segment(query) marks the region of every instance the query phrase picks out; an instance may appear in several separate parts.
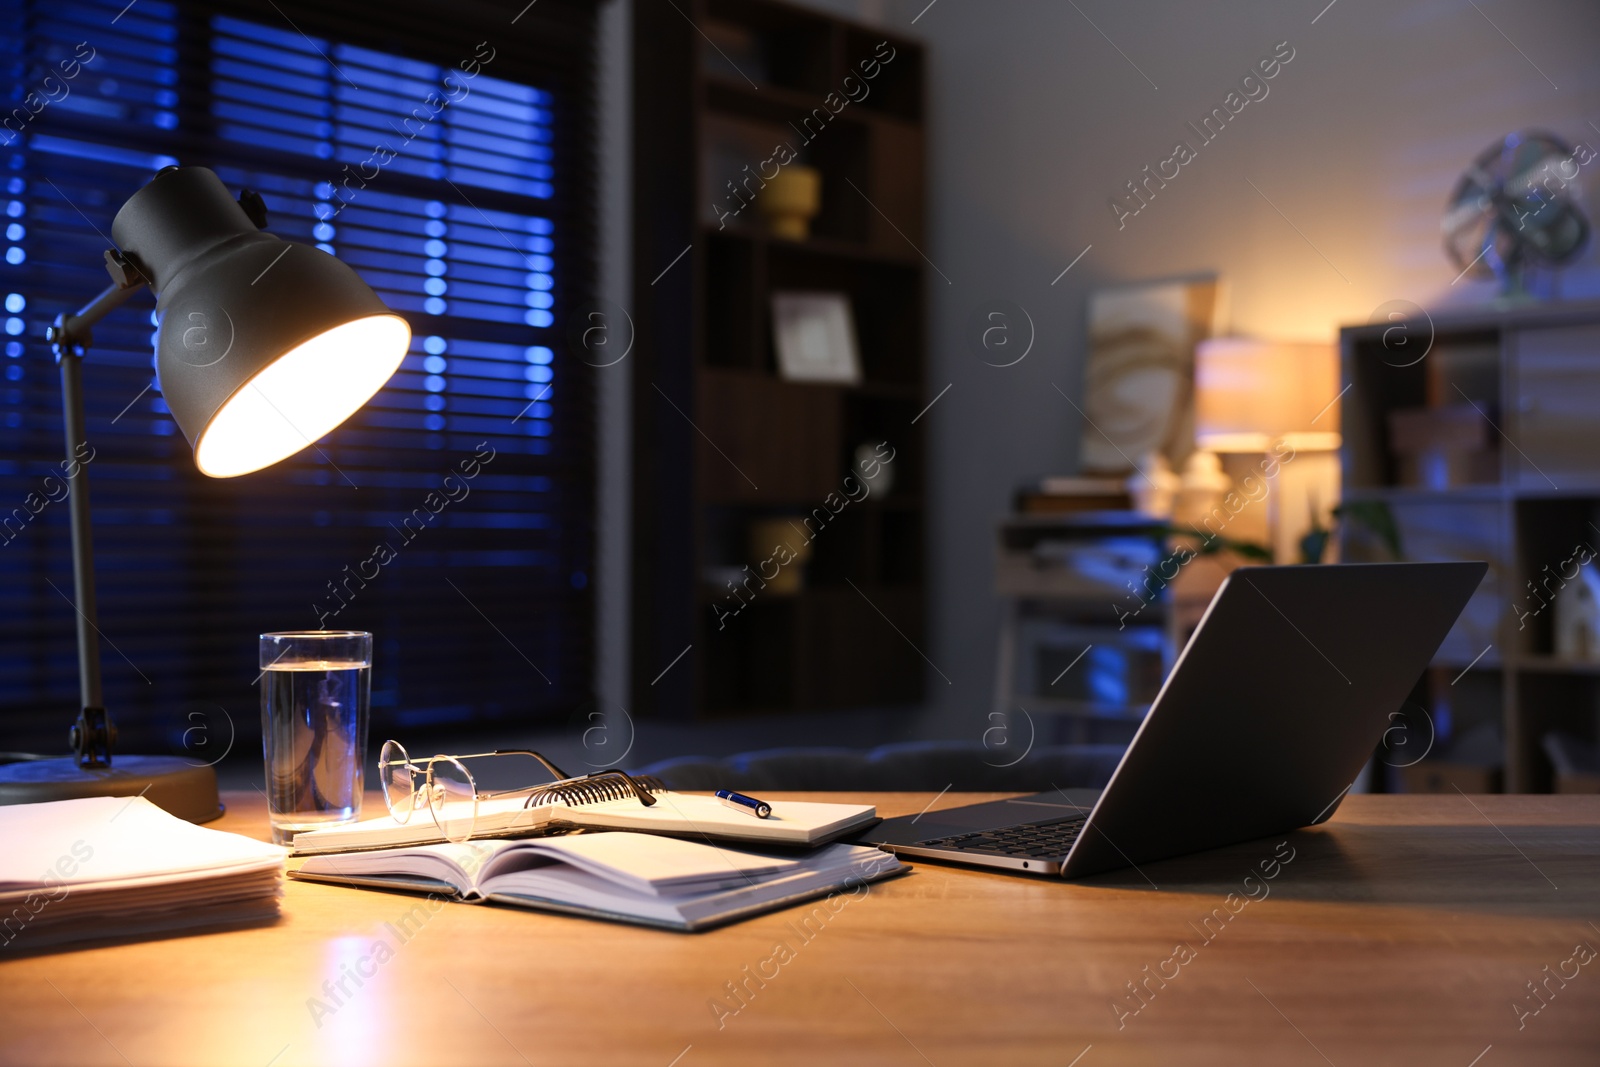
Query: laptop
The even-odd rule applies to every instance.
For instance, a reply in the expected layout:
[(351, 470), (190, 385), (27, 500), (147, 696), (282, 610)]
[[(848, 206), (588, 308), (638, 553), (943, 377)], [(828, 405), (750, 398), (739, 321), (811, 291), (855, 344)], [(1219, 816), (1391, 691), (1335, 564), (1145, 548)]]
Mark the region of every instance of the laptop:
[(1483, 562), (1253, 566), (1233, 571), (1217, 592), (1104, 790), (1062, 790), (884, 820), (857, 839), (900, 855), (1073, 879), (1286, 832), (1328, 820), (1359, 774), (1487, 571)]

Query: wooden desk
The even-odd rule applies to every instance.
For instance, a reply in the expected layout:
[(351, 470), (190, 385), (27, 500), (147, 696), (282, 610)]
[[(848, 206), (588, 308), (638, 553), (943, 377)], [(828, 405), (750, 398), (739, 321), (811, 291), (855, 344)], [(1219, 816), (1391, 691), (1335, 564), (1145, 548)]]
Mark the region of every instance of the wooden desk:
[[(286, 1066), (292, 1064), (617, 1064), (693, 1067), (714, 1063), (1048, 1064), (1057, 1067), (1127, 1064), (1414, 1064), (1450, 1067), (1600, 1063), (1600, 962), (1570, 963), (1576, 944), (1600, 945), (1600, 796), (1355, 797), (1325, 827), (1287, 836), (1293, 855), (1258, 901), (1238, 903), (1264, 883), (1243, 881), (1279, 842), (1249, 844), (1078, 884), (920, 864), (913, 874), (840, 899), (802, 932), (804, 908), (694, 936), (514, 910), (441, 903), (403, 942), (394, 929), (422, 898), (290, 882), (281, 921), (268, 927), (68, 951), (0, 962), (0, 1063)], [(223, 828), (261, 836), (266, 826), (259, 796), (231, 793)], [(313, 1008), (349, 967), (370, 972), (329, 1014)], [(1577, 977), (1550, 978), (1543, 1009), (1520, 1020), (1512, 1005), (1536, 1006), (1525, 985), (1563, 967)], [(863, 796), (889, 815), (920, 811), (927, 794)], [(1132, 1013), (1127, 983), (1147, 983), (1143, 1009)], [(747, 984), (744, 1007), (730, 997), (728, 983)], [(1192, 959), (1174, 960), (1177, 944), (1191, 945)], [(944, 795), (940, 808), (975, 798)]]

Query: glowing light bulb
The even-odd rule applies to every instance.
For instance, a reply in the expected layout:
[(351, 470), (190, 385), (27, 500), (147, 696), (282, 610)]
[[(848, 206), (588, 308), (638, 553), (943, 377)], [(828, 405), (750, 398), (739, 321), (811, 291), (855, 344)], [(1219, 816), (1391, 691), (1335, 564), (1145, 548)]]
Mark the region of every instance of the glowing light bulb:
[(202, 472), (215, 478), (234, 477), (265, 468), (307, 447), (336, 428), (375, 395), (399, 367), (409, 346), (410, 328), (404, 320), (390, 313), (360, 318), (325, 331), (284, 354), (240, 387), (214, 414), (196, 445), (196, 463)]

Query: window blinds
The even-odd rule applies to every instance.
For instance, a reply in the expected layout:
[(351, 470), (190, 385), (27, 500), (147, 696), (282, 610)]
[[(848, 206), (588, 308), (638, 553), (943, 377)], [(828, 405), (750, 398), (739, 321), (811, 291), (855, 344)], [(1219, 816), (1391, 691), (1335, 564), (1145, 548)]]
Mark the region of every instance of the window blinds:
[(162, 165), (210, 165), (231, 189), (252, 188), (265, 198), (273, 233), (323, 247), (354, 267), (413, 328), (413, 347), (392, 382), (345, 426), (280, 466), (224, 482), (202, 477), (152, 381), (153, 301), (143, 296), (99, 325), (84, 373), (107, 703), (124, 736), (120, 747), (193, 745), (198, 722), (217, 740), (256, 734), (256, 633), (316, 627), (369, 629), (375, 634), (374, 730), (564, 715), (590, 692), (593, 430), (591, 367), (568, 355), (564, 309), (593, 289), (592, 10), (576, 0), (555, 0), (523, 14), (471, 4), (453, 10), (448, 33), (421, 7), (399, 3), (375, 29), (369, 7), (26, 1), (0, 14), (5, 39), (20, 42), (7, 63), (9, 115), (0, 115), (1, 299), (0, 443), (0, 747), (61, 750), (77, 698), (67, 519), (62, 487), (59, 379), (43, 333), (56, 314), (83, 304), (107, 282), (100, 263), (114, 211)]

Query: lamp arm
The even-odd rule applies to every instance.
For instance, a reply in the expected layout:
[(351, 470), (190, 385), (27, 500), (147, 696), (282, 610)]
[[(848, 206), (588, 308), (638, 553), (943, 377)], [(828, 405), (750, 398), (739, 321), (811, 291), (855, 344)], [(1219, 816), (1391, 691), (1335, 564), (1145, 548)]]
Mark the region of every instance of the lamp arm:
[(92, 341), (92, 327), (148, 284), (133, 261), (117, 251), (106, 252), (106, 265), (114, 282), (75, 313), (59, 315), (47, 333), (61, 373), (66, 463), (64, 470), (76, 484), (70, 489), (69, 502), (81, 703), (80, 714), (69, 735), (80, 768), (110, 767), (117, 732), (103, 703), (96, 590), (94, 579), (88, 477), (85, 457), (86, 441), (81, 364)]

